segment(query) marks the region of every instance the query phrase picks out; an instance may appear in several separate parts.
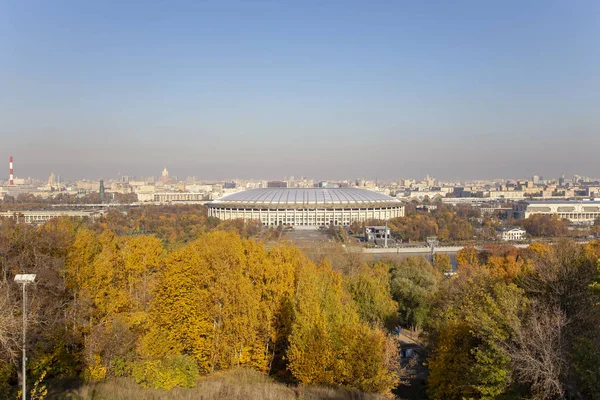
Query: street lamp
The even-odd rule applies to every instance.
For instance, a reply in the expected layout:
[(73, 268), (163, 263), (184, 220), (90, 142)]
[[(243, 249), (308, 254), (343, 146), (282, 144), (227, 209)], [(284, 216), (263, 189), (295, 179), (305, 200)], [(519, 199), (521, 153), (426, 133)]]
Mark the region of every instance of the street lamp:
[(22, 399), (26, 400), (27, 395), (26, 394), (26, 302), (27, 304), (26, 295), (26, 284), (33, 283), (36, 277), (36, 274), (16, 274), (14, 280), (15, 282), (22, 285), (23, 295), (23, 339), (22, 343), (23, 347), (22, 374)]

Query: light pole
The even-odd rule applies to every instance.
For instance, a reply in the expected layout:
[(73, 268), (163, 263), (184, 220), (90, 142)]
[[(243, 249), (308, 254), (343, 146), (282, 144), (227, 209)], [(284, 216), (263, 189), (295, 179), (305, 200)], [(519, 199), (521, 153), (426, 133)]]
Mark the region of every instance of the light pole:
[(22, 285), (23, 295), (23, 335), (22, 346), (23, 350), (22, 369), (22, 399), (26, 400), (27, 395), (26, 388), (26, 306), (27, 302), (26, 295), (26, 285), (35, 281), (36, 274), (16, 274), (14, 280), (15, 282)]

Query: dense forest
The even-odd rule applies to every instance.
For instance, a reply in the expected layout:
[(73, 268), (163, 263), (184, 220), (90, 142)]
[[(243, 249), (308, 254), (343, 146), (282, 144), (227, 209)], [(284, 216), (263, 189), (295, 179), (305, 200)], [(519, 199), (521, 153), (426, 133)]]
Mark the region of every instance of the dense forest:
[[(205, 216), (200, 207), (143, 207), (124, 212), (116, 210), (97, 222), (57, 219), (36, 227), (2, 220), (0, 228), (0, 397), (12, 396), (18, 391), (21, 330), (21, 292), (13, 280), (14, 273), (37, 273), (37, 282), (28, 288), (28, 382), (36, 394), (62, 380), (76, 378), (91, 382), (126, 377), (147, 388), (194, 387), (199, 377), (240, 367), (250, 368), (290, 384), (337, 386), (389, 395), (406, 376), (400, 364), (398, 338), (390, 332), (398, 325), (418, 331), (429, 356), (425, 362), (429, 370), (427, 389), (430, 399), (553, 398), (600, 398), (600, 242), (582, 245), (567, 241), (552, 245), (536, 243), (525, 249), (490, 244), (482, 252), (468, 246), (457, 254), (458, 270), (451, 278), (445, 273), (451, 269), (449, 256), (437, 255), (432, 262), (415, 256), (404, 259), (366, 259), (354, 253), (302, 251), (280, 239), (282, 232), (239, 221), (222, 222)], [(453, 231), (451, 218), (445, 228)]]

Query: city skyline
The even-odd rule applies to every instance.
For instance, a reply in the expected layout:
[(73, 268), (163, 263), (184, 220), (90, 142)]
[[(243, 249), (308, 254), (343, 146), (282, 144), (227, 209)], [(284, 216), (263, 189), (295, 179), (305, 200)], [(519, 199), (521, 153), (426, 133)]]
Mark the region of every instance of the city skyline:
[[(420, 176), (398, 175), (392, 178), (371, 177), (362, 175), (334, 177), (321, 173), (314, 175), (280, 175), (274, 174), (270, 176), (245, 176), (241, 175), (221, 177), (206, 177), (190, 174), (179, 174), (173, 173), (171, 167), (166, 165), (158, 171), (146, 172), (140, 174), (134, 174), (118, 172), (112, 175), (70, 177), (64, 175), (59, 171), (52, 170), (44, 176), (36, 176), (15, 174), (14, 177), (20, 180), (29, 179), (43, 181), (50, 179), (59, 179), (63, 181), (90, 180), (120, 180), (124, 178), (136, 180), (143, 180), (151, 178), (158, 178), (167, 171), (167, 176), (174, 177), (181, 182), (190, 179), (197, 181), (211, 181), (215, 182), (240, 181), (295, 181), (307, 179), (317, 182), (321, 181), (342, 182), (348, 182), (358, 180), (379, 181), (386, 184), (394, 181), (411, 180), (417, 182), (423, 182), (431, 180), (437, 182), (467, 182), (486, 181), (490, 182), (497, 181), (533, 181), (534, 183), (556, 181), (565, 178), (569, 180), (577, 180), (574, 178), (584, 178), (588, 181), (599, 181), (600, 177), (582, 173), (570, 174), (562, 173), (556, 176), (545, 175), (538, 173), (527, 176), (523, 175), (515, 176), (499, 176), (488, 178), (443, 178), (427, 174)], [(8, 181), (12, 177), (14, 157), (10, 156), (8, 174), (5, 180), (0, 177), (0, 181)]]
[(17, 177), (44, 177), (53, 171), (67, 179), (149, 174), (167, 164), (174, 175), (211, 179), (295, 176), (324, 176), (334, 179), (361, 176), (386, 180), (404, 176), (420, 177), (429, 174), (442, 179), (488, 179), (516, 176), (600, 175), (597, 161), (600, 91), (598, 39), (599, 2), (462, 2), (444, 5), (343, 2), (309, 4), (246, 2), (117, 3), (7, 2), (0, 5), (0, 50), (6, 56), (0, 66), (0, 134), (6, 154), (15, 156)]

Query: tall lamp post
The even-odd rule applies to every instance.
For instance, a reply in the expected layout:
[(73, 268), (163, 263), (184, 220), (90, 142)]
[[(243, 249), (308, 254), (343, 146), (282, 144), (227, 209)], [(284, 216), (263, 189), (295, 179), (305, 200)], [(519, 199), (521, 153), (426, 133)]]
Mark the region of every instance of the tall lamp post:
[(22, 399), (26, 400), (27, 395), (26, 388), (26, 306), (27, 302), (26, 293), (26, 288), (27, 284), (34, 283), (37, 274), (16, 274), (14, 280), (15, 282), (21, 284), (23, 292), (23, 336), (22, 347), (23, 351), (22, 368)]

